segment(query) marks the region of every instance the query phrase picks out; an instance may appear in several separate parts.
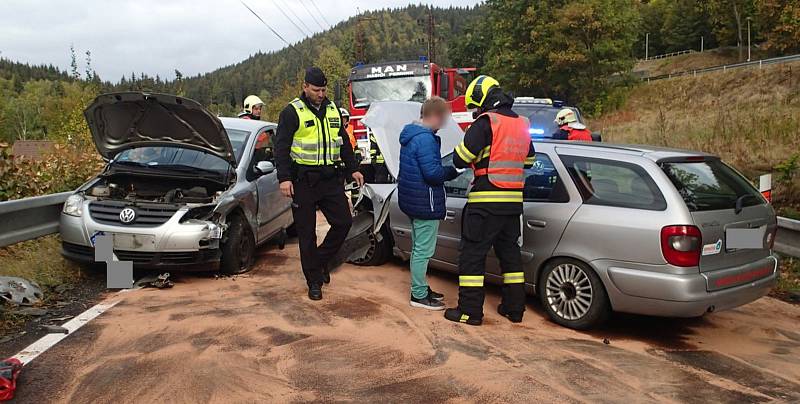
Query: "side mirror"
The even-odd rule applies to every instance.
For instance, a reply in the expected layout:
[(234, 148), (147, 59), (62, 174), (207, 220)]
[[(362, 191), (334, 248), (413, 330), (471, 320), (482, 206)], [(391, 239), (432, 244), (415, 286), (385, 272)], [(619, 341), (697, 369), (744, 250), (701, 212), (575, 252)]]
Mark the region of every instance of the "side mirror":
[(258, 174), (265, 175), (271, 173), (275, 171), (275, 167), (273, 163), (269, 161), (259, 161), (255, 166), (254, 171)]
[(592, 141), (598, 142), (602, 142), (602, 136), (600, 132), (592, 132), (591, 137), (592, 137)]

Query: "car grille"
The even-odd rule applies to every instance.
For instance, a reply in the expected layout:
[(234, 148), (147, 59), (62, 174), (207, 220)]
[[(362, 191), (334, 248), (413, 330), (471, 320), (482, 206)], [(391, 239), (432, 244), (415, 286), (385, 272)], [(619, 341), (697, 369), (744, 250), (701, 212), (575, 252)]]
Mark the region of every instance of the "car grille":
[[(135, 205), (124, 202), (112, 201), (94, 201), (89, 204), (89, 211), (92, 218), (99, 223), (121, 225), (135, 227), (153, 227), (158, 226), (168, 221), (179, 209), (179, 205), (155, 204), (144, 204), (140, 203)], [(135, 210), (136, 216), (133, 222), (128, 224), (122, 223), (119, 217), (120, 212), (127, 206)]]

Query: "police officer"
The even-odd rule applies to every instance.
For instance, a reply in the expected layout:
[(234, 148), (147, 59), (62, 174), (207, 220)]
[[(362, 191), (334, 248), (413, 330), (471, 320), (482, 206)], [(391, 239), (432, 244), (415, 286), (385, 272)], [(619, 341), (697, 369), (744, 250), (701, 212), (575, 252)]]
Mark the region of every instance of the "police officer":
[(261, 118), (261, 113), (264, 103), (258, 96), (254, 95), (250, 95), (245, 98), (243, 105), (243, 112), (239, 113), (238, 117), (243, 119), (260, 120)]
[(586, 127), (586, 126), (578, 122), (576, 113), (570, 108), (563, 108), (558, 112), (554, 121), (559, 128), (559, 131), (553, 135), (553, 139), (559, 140), (582, 141), (590, 142), (593, 140), (591, 132)]
[[(322, 300), (322, 283), (329, 282), (328, 263), (340, 249), (352, 224), (352, 219), (344, 189), (344, 177), (352, 177), (360, 187), (363, 183), (363, 176), (356, 171), (357, 167), (347, 133), (341, 123), (342, 119), (338, 108), (326, 96), (327, 80), (323, 72), (316, 66), (306, 69), (302, 95), (290, 102), (280, 114), (275, 143), (275, 157), (280, 188), (284, 196), (293, 198), (292, 206), (295, 226), (298, 234), (302, 268), (309, 288), (308, 297), (312, 300)], [(317, 246), (316, 231), (316, 213), (318, 207), (330, 225), (330, 229), (321, 245)]]
[(467, 131), (462, 142), (455, 149), (453, 161), (457, 168), (473, 168), (475, 178), (463, 213), (459, 265), (459, 307), (447, 309), (444, 315), (447, 320), (480, 326), (483, 316), (485, 263), (489, 250), (493, 247), (500, 264), (503, 275), (502, 302), (498, 307), (498, 312), (513, 322), (521, 322), (524, 310), (525, 297), (524, 288), (525, 277), (522, 267), (519, 243), (524, 183), (524, 168), (533, 165), (534, 148), (529, 135), (529, 122), (512, 111), (513, 98), (502, 91), (497, 81), (491, 77), (481, 75), (468, 86), (465, 96), (467, 108), (476, 109), (477, 118)]

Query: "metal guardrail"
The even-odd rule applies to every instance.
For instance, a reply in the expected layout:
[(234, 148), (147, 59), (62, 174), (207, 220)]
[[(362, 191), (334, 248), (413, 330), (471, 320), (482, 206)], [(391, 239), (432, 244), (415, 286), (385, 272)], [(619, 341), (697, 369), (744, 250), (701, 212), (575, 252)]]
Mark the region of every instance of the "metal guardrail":
[(783, 217), (778, 217), (778, 229), (774, 246), (774, 250), (780, 253), (796, 257), (800, 257), (800, 221)]
[(648, 57), (644, 59), (640, 59), (640, 61), (646, 61), (655, 60), (673, 57), (685, 54), (695, 53), (697, 51), (693, 50), (682, 50), (684, 51), (680, 51), (674, 52), (658, 55)]
[(0, 202), (0, 248), (19, 242), (58, 232), (59, 219), (63, 204), (72, 192), (60, 193)]
[[(0, 202), (0, 248), (19, 242), (33, 239), (58, 232), (59, 219), (63, 204), (72, 192), (60, 193)], [(791, 256), (800, 257), (800, 221), (782, 217), (778, 217), (778, 229), (774, 248), (777, 252)]]
[(717, 71), (726, 71), (731, 69), (735, 69), (747, 67), (758, 67), (760, 68), (765, 65), (779, 64), (784, 63), (800, 61), (800, 54), (793, 55), (759, 60), (755, 61), (738, 63), (734, 64), (717, 66), (699, 69), (689, 70), (685, 71), (654, 76), (642, 77), (641, 80), (648, 82), (652, 81), (689, 76), (694, 76), (705, 73)]

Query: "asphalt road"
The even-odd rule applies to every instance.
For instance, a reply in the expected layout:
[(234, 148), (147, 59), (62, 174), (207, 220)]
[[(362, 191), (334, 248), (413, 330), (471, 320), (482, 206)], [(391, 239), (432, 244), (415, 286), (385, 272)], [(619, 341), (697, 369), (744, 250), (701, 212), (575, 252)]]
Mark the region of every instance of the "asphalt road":
[[(586, 333), (567, 330), (548, 321), (532, 298), (523, 324), (512, 324), (494, 312), (499, 299), (498, 289), (489, 289), (485, 310), (487, 314), (482, 328), (445, 322), (441, 314), (408, 307), (408, 270), (400, 261), (380, 267), (362, 268), (346, 265), (336, 271), (322, 301), (308, 301), (295, 244), (282, 251), (269, 247), (262, 249), (256, 269), (249, 274), (233, 278), (191, 275), (178, 276), (173, 290), (144, 289), (109, 297), (123, 301), (73, 334), (26, 366), (20, 379), (16, 403), (224, 402), (229, 403), (314, 401), (401, 402), (736, 402), (800, 402), (800, 307), (766, 298), (736, 310), (688, 320), (616, 315), (603, 329)], [(454, 275), (435, 272), (431, 277), (432, 288), (444, 293), (449, 304), (455, 304), (457, 289)]]

